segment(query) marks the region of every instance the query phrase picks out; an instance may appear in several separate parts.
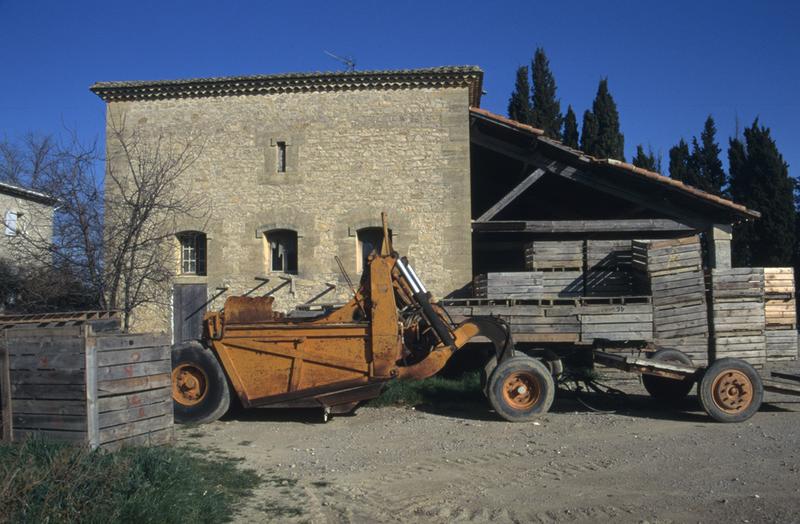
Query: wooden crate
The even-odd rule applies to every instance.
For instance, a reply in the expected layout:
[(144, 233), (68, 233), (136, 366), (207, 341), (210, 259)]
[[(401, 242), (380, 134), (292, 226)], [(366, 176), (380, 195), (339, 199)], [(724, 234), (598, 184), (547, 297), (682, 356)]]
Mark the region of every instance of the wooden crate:
[(704, 304), (706, 303), (706, 286), (703, 272), (695, 270), (689, 271), (680, 270), (674, 273), (663, 273), (650, 277), (649, 284), (654, 306), (658, 308), (665, 308)]
[(796, 308), (796, 298), (786, 299), (774, 299), (767, 296), (764, 307), (765, 308), (766, 330), (796, 330), (797, 315)]
[(590, 270), (617, 270), (621, 269), (626, 270), (630, 269), (632, 262), (632, 240), (586, 240), (586, 267)]
[(661, 338), (657, 334), (653, 344), (658, 348), (663, 348), (676, 349), (682, 351), (690, 357), (695, 365), (706, 365), (708, 362), (709, 346), (709, 339), (707, 335), (698, 335), (682, 337), (666, 338)]
[(734, 268), (730, 269), (713, 269), (711, 272), (711, 289), (714, 301), (727, 299), (747, 301), (749, 299), (756, 301), (763, 302), (765, 294), (765, 284), (763, 268)]
[(798, 332), (793, 329), (791, 330), (769, 330), (765, 332), (766, 342), (766, 355), (767, 361), (773, 362), (778, 361), (793, 361), (798, 359)]
[(660, 307), (654, 306), (654, 334), (657, 339), (683, 339), (689, 337), (707, 337), (709, 332), (707, 307), (705, 303), (691, 302), (674, 306)]
[(9, 356), (5, 348), (0, 345), (0, 440), (5, 441), (11, 441), (13, 437), (11, 419), (12, 421), (11, 406), (11, 395), (10, 372)]
[[(485, 305), (470, 307), (469, 315), (478, 316), (492, 316), (499, 317), (508, 322), (515, 341), (520, 342), (577, 342), (580, 338), (580, 323), (578, 317), (578, 310), (575, 306), (561, 305)], [(448, 305), (447, 309), (453, 317), (454, 321), (458, 322), (466, 317), (457, 317), (453, 315), (453, 311), (466, 312), (463, 308), (456, 309)]]
[(582, 270), (584, 267), (584, 241), (580, 240), (576, 241), (534, 241), (525, 246), (526, 269), (538, 271), (539, 270)]
[(582, 305), (580, 318), (581, 328), (581, 342), (591, 342), (597, 339), (616, 341), (651, 341), (653, 337), (653, 314), (652, 305), (645, 304), (604, 305), (598, 304)]
[(785, 296), (787, 298), (793, 298), (795, 294), (795, 287), (794, 272), (793, 268), (783, 268), (773, 267), (771, 268), (764, 268), (765, 292), (768, 296), (773, 295)]
[(634, 282), (630, 271), (622, 269), (591, 269), (586, 271), (585, 276), (585, 296), (630, 296), (634, 295)]
[(679, 239), (657, 240), (633, 240), (632, 245), (632, 264), (634, 268), (651, 276), (663, 274), (669, 274), (681, 271), (702, 271), (702, 253), (698, 235)]
[(134, 335), (95, 330), (90, 322), (69, 326), (41, 327), (33, 325), (4, 329), (4, 345), (9, 355), (13, 439), (19, 439), (36, 435), (88, 444), (93, 448), (115, 449), (125, 445), (158, 444), (170, 441), (173, 437), (173, 421), (170, 379), (171, 366), (169, 340), (163, 335), (141, 334)]
[(529, 298), (540, 297), (544, 293), (543, 278), (540, 272), (496, 272), (477, 276), (473, 282), (475, 297), (494, 299), (511, 298)]
[(727, 357), (739, 358), (748, 362), (756, 367), (762, 367), (765, 365), (767, 348), (766, 339), (764, 332), (760, 335), (744, 335), (723, 336), (715, 335), (713, 342), (715, 359)]

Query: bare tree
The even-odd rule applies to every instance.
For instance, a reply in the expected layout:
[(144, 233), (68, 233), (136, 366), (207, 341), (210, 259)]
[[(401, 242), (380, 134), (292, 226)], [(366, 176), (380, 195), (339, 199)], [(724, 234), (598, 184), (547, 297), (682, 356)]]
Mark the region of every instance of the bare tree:
[(109, 123), (107, 165), (105, 183), (105, 279), (105, 292), (109, 307), (123, 310), (125, 328), (129, 328), (131, 312), (144, 305), (169, 306), (170, 284), (177, 268), (175, 261), (175, 225), (177, 220), (190, 218), (196, 221), (205, 221), (210, 214), (209, 203), (206, 199), (193, 193), (186, 179), (188, 172), (203, 152), (203, 142), (198, 133), (189, 132), (179, 136), (149, 129), (126, 129), (124, 118), (119, 120), (111, 118)]
[[(51, 234), (42, 228), (27, 228), (22, 231), (24, 257), (38, 260), (37, 268), (16, 287), (19, 310), (48, 309), (64, 304), (122, 310), (124, 329), (129, 329), (133, 310), (142, 306), (169, 307), (170, 284), (175, 273), (175, 225), (177, 220), (189, 218), (201, 223), (210, 215), (209, 202), (191, 193), (191, 185), (183, 180), (204, 149), (199, 134), (190, 132), (180, 136), (140, 129), (126, 129), (124, 119), (109, 121), (105, 180), (102, 185), (96, 171), (100, 158), (95, 144), (82, 145), (73, 132), (64, 143), (49, 137), (26, 136), (20, 143), (0, 142), (0, 179), (34, 188), (59, 200)], [(63, 294), (80, 296), (65, 299)]]

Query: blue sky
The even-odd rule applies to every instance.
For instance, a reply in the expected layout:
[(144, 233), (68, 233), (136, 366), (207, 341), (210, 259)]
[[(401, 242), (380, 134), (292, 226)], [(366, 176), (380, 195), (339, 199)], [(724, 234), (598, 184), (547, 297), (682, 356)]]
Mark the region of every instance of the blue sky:
[(0, 0), (0, 136), (13, 138), (27, 132), (58, 133), (67, 125), (87, 140), (102, 139), (104, 104), (87, 89), (94, 81), (218, 76), (341, 69), (323, 50), (354, 57), (359, 69), (388, 69), (468, 64), (479, 65), (485, 72), (483, 107), (504, 114), (517, 66), (528, 63), (536, 46), (544, 46), (555, 74), (563, 110), (571, 103), (579, 116), (592, 102), (599, 78), (606, 77), (618, 105), (629, 161), (638, 142), (662, 152), (666, 166), (668, 149), (680, 139), (698, 135), (709, 112), (716, 118), (723, 151), (738, 119), (740, 126), (749, 125), (757, 115), (772, 132), (794, 176), (800, 159), (800, 3), (788, 1), (730, 1), (483, 2), (356, 2), (182, 1), (84, 1)]

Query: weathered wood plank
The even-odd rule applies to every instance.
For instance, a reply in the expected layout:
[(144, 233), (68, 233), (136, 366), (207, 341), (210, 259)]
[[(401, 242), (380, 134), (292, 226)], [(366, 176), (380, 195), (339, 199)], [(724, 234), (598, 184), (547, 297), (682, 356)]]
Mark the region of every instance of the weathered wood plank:
[(170, 385), (170, 373), (115, 380), (106, 380), (98, 382), (98, 389), (100, 397), (112, 395), (122, 394), (145, 390), (162, 388)]
[(13, 399), (29, 399), (52, 400), (85, 400), (85, 385), (59, 385), (57, 388), (52, 385), (30, 384), (19, 384), (11, 383), (12, 392), (11, 395)]
[(162, 388), (114, 396), (102, 397), (98, 399), (98, 411), (101, 413), (137, 407), (160, 402), (171, 399), (171, 387)]
[(101, 444), (151, 432), (167, 428), (172, 425), (172, 414), (167, 414), (126, 424), (105, 428), (100, 430), (100, 440)]
[(0, 345), (0, 424), (2, 424), (2, 431), (0, 431), (0, 437), (4, 441), (11, 441), (13, 438), (12, 389), (10, 379), (10, 359), (9, 354), (4, 345), (5, 340), (3, 336)]
[(126, 424), (140, 420), (170, 414), (171, 416), (173, 407), (171, 398), (169, 400), (116, 411), (111, 411), (99, 414), (99, 428), (104, 429), (122, 424)]
[(94, 337), (96, 345), (98, 351), (111, 351), (121, 349), (126, 349), (143, 348), (157, 346), (168, 346), (170, 343), (169, 338), (162, 334), (116, 334), (112, 335), (99, 335)]
[(12, 404), (13, 412), (20, 414), (43, 414), (66, 415), (86, 415), (86, 405), (84, 401), (76, 399), (68, 400), (49, 400), (27, 399), (13, 399)]
[(31, 429), (81, 431), (86, 431), (86, 419), (85, 415), (67, 415), (45, 414), (36, 414), (14, 413), (13, 416), (14, 429)]
[(97, 363), (98, 367), (104, 367), (116, 365), (166, 360), (170, 359), (170, 346), (158, 346), (156, 347), (151, 347), (128, 349), (113, 351), (104, 351), (98, 354)]

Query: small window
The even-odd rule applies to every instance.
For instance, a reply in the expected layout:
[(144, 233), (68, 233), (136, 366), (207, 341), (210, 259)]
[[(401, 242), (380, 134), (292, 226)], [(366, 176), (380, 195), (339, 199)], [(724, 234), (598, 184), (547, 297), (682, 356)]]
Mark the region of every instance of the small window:
[(287, 273), (292, 274), (297, 274), (298, 270), (297, 243), (297, 232), (290, 230), (274, 230), (266, 234), (267, 246), (268, 267), (270, 271)]
[[(373, 252), (380, 253), (383, 240), (383, 229), (379, 227), (370, 227), (359, 230), (357, 234), (358, 240), (358, 252), (357, 269), (360, 274), (367, 268), (369, 255)], [(389, 232), (390, 241), (392, 235), (391, 230)]]
[(286, 172), (286, 152), (287, 143), (282, 141), (277, 143), (277, 171), (281, 173)]
[(187, 232), (178, 234), (181, 249), (180, 266), (180, 270), (181, 274), (194, 275), (206, 275), (206, 247), (207, 241), (205, 233), (195, 232)]
[(4, 218), (5, 234), (7, 236), (17, 236), (19, 231), (18, 230), (18, 213), (11, 211), (7, 211)]

